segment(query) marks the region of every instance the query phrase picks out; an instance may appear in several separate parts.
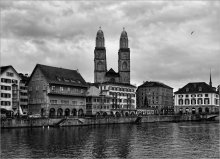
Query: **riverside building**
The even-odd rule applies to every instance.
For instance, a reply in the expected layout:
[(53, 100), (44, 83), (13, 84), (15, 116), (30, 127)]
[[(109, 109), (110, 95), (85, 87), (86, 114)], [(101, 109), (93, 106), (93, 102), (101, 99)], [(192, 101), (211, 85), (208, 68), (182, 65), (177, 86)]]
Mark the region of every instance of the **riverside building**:
[(41, 116), (58, 117), (69, 116), (67, 117), (82, 116), (86, 113), (86, 97), (87, 85), (85, 81), (78, 71), (74, 70), (67, 69), (37, 64), (32, 73), (28, 82), (29, 106), (29, 112), (32, 114), (40, 114)]
[(211, 77), (209, 86), (207, 83), (203, 82), (199, 82), (189, 83), (175, 92), (175, 113), (178, 114), (198, 114), (207, 113), (205, 114), (214, 113), (218, 113), (219, 111), (219, 94), (213, 86), (212, 88), (212, 86)]
[(136, 94), (137, 94), (137, 109), (143, 110), (146, 109), (147, 114), (152, 114), (148, 111), (151, 111), (152, 113), (152, 109), (154, 110), (154, 114), (172, 114), (174, 113), (173, 100), (173, 88), (164, 84), (160, 82), (152, 81), (147, 81), (138, 87)]
[(20, 105), (19, 101), (20, 96), (19, 95), (20, 81), (21, 79), (19, 75), (15, 69), (14, 70), (13, 66), (9, 65), (10, 66), (4, 66), (0, 67), (1, 73), (1, 77), (0, 75), (1, 81), (1, 114), (6, 114), (7, 116), (11, 116), (15, 114), (19, 109)]
[(105, 93), (100, 89), (99, 88), (98, 84), (92, 83), (88, 83), (89, 87), (87, 91), (86, 106), (86, 115), (89, 116), (103, 116), (112, 115), (112, 110), (111, 112), (112, 106), (112, 97), (109, 95), (108, 95)]

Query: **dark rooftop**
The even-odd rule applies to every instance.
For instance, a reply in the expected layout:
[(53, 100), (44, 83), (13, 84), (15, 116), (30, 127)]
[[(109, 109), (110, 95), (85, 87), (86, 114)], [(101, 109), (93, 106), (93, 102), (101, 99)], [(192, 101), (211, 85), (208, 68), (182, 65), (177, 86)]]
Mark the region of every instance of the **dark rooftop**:
[(74, 70), (67, 69), (55, 67), (49, 66), (38, 64), (37, 64), (34, 70), (37, 68), (39, 68), (45, 77), (48, 82), (48, 83), (55, 84), (67, 85), (78, 86), (87, 87), (87, 84), (83, 78), (78, 71)]
[(163, 83), (154, 81), (147, 81), (145, 82), (137, 88), (146, 87), (161, 87), (170, 89), (174, 89), (172, 87), (168, 86)]
[(106, 71), (106, 76), (109, 77), (119, 77), (120, 76), (118, 72), (117, 74), (112, 68), (107, 72)]
[(179, 89), (179, 90), (174, 93), (174, 94), (178, 94), (193, 93), (216, 93), (218, 92), (214, 90), (213, 87), (212, 87), (206, 83), (204, 82), (197, 82), (193, 83), (189, 83), (183, 87)]

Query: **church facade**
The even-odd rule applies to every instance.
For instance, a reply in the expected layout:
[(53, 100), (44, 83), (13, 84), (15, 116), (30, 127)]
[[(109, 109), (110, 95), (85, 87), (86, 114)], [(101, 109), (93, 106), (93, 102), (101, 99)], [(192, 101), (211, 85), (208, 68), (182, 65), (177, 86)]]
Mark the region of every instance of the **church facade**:
[(104, 82), (119, 83), (130, 84), (130, 49), (128, 46), (128, 37), (127, 33), (124, 28), (121, 34), (119, 42), (118, 61), (118, 72), (115, 72), (112, 68), (108, 70), (107, 69), (106, 49), (105, 46), (105, 40), (103, 31), (100, 28), (97, 33), (96, 40), (96, 46), (94, 52), (94, 82), (97, 83), (106, 83)]

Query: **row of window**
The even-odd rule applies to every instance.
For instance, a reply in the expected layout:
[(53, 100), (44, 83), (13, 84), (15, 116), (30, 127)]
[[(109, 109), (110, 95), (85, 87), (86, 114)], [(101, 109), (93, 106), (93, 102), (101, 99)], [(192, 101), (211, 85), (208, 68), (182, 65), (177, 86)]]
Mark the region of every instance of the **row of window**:
[(6, 76), (13, 77), (14, 75), (14, 73), (10, 72), (6, 72)]
[(1, 85), (1, 90), (11, 90), (11, 86), (7, 86)]
[(131, 97), (135, 97), (135, 94), (125, 93), (121, 93), (117, 92), (119, 93), (113, 92), (109, 92), (109, 95), (116, 96), (120, 96)]
[(66, 92), (78, 93), (82, 93), (85, 91), (82, 89), (73, 88), (67, 87), (61, 87), (63, 86), (60, 87), (56, 86), (52, 86), (51, 89), (53, 91), (59, 91), (64, 92), (68, 91)]
[(21, 97), (20, 102), (28, 102), (28, 99), (22, 99)]
[(25, 92), (20, 92), (20, 95), (23, 96), (27, 96), (27, 93)]
[(162, 88), (160, 87), (156, 87), (152, 88), (142, 88), (142, 91), (151, 92), (151, 91), (155, 91), (159, 92), (159, 89), (161, 88), (162, 92), (173, 93), (172, 89)]
[[(203, 94), (193, 94), (191, 95), (188, 94), (184, 95), (178, 95), (179, 99), (180, 98), (186, 97), (187, 98), (191, 96), (192, 97), (203, 97)], [(205, 94), (205, 97), (208, 97), (208, 94)]]
[[(111, 105), (113, 106), (109, 105), (93, 105), (93, 109), (129, 109), (134, 108), (134, 105)], [(88, 109), (88, 105), (87, 108), (88, 110), (90, 108), (91, 110), (91, 106), (90, 105)]]
[(1, 101), (1, 106), (10, 106), (11, 104), (11, 102), (9, 101)]
[(17, 84), (19, 82), (17, 80), (11, 79), (1, 78), (1, 82), (4, 83), (13, 83)]
[(23, 90), (27, 90), (27, 87), (25, 86), (20, 86), (20, 89)]
[(197, 99), (198, 100), (194, 99), (190, 99), (192, 100), (187, 99), (183, 100), (184, 99), (179, 99), (178, 103), (180, 104), (178, 105), (185, 105), (183, 104), (187, 105), (191, 105), (189, 104), (193, 105), (198, 104), (204, 104), (202, 103), (206, 104), (209, 104), (210, 102), (209, 98), (205, 98), (204, 100), (201, 98)]
[(1, 93), (1, 97), (4, 98), (11, 98), (11, 94), (7, 93)]
[[(105, 103), (109, 103), (110, 101), (110, 99), (105, 99), (93, 98), (93, 102), (95, 102), (99, 103), (100, 101), (100, 103), (104, 102)], [(92, 100), (87, 99), (88, 102)]]
[[(76, 105), (79, 103), (76, 101), (62, 100), (50, 100), (50, 103), (53, 104), (63, 104), (70, 105), (68, 104)], [(80, 102), (79, 105), (83, 105), (84, 103), (85, 102)]]
[[(119, 91), (128, 92), (134, 92), (135, 90), (136, 89), (129, 88), (125, 88), (119, 87), (109, 86), (109, 90)], [(107, 86), (101, 86), (101, 90), (102, 89), (106, 90), (107, 88)]]
[[(93, 98), (93, 102), (96, 103), (103, 103), (101, 102), (106, 103), (111, 103), (109, 102), (116, 103), (123, 103), (121, 102), (126, 103), (135, 103), (135, 100), (131, 99), (107, 99)], [(87, 102), (91, 102), (91, 98), (87, 98), (86, 101)]]

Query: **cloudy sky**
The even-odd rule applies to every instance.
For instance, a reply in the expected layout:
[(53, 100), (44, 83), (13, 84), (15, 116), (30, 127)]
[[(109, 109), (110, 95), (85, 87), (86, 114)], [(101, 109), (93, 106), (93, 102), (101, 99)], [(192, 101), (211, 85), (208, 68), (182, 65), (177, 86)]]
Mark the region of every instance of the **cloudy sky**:
[(26, 73), (30, 74), (37, 63), (54, 66), (72, 69), (78, 69), (87, 82), (93, 82), (94, 78), (94, 51), (96, 34), (100, 25), (105, 35), (105, 44), (107, 52), (107, 65), (108, 69), (112, 68), (117, 71), (119, 40), (123, 26), (128, 34), (131, 53), (131, 84), (139, 85), (146, 81), (160, 81), (174, 88), (175, 91), (189, 82), (209, 82), (210, 67), (212, 71), (213, 86), (217, 86), (220, 82), (220, 1), (150, 1), (113, 1), (109, 2), (97, 1), (42, 1), (9, 1), (1, 2), (1, 65), (13, 65), (18, 72)]

